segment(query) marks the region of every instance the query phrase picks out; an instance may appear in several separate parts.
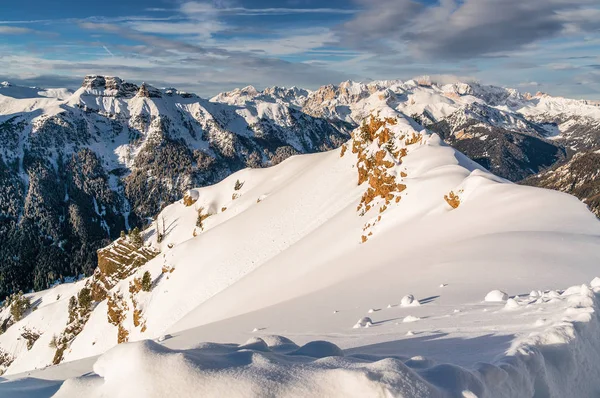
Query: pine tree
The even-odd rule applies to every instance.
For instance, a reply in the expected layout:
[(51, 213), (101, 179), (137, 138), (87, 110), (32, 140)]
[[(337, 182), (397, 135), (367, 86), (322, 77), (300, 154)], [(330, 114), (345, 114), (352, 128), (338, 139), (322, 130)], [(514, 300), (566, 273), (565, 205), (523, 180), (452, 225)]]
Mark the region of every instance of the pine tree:
[(22, 291), (20, 291), (13, 295), (10, 300), (11, 303), (10, 312), (16, 322), (22, 319), (26, 311), (31, 308), (31, 303), (29, 298), (24, 296)]
[(143, 274), (142, 281), (142, 290), (146, 292), (148, 292), (151, 290), (152, 284), (152, 280), (151, 275), (149, 271), (147, 271)]
[(78, 300), (81, 312), (87, 312), (91, 306), (92, 302), (91, 290), (89, 288), (84, 287), (78, 294)]
[(141, 233), (138, 227), (136, 227), (130, 232), (129, 237), (129, 239), (132, 244), (137, 248), (141, 248), (143, 245), (143, 240), (141, 236)]

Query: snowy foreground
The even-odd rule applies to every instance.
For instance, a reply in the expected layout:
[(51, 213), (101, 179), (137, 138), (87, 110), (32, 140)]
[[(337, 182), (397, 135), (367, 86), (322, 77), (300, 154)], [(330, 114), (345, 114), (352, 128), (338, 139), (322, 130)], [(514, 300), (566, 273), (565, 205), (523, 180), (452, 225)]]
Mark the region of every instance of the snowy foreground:
[[(158, 244), (154, 228), (145, 231), (145, 240), (162, 253), (111, 289), (129, 301), (129, 283), (147, 270), (153, 275), (153, 288), (134, 297), (144, 323), (143, 330), (133, 323), (132, 302), (128, 301), (120, 327), (128, 331), (129, 343), (117, 345), (117, 327), (107, 321), (107, 301), (96, 304), (83, 330), (68, 347), (63, 364), (48, 368), (54, 352), (47, 346), (52, 336), (65, 327), (67, 300), (87, 282), (81, 281), (31, 295), (41, 306), (0, 336), (0, 346), (16, 357), (0, 380), (0, 397), (110, 397), (261, 396), (538, 397), (594, 397), (600, 390), (600, 278), (600, 223), (576, 198), (557, 192), (515, 185), (493, 176), (425, 131), (417, 131), (405, 118), (374, 99), (372, 105), (383, 124), (375, 123), (370, 139), (359, 133), (343, 148), (326, 153), (293, 157), (273, 168), (240, 171), (217, 185), (189, 193), (196, 202), (189, 207), (182, 201), (167, 207), (161, 215), (168, 226), (166, 238)], [(42, 335), (29, 351), (16, 337), (24, 327), (38, 329)], [(199, 207), (213, 214), (194, 232)], [(385, 194), (373, 199), (369, 187)]]

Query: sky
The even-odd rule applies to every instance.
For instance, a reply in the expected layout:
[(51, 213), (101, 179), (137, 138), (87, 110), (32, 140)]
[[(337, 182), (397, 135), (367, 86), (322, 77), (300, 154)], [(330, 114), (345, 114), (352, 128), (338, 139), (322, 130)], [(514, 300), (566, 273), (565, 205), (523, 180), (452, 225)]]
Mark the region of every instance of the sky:
[(105, 0), (94, 2), (74, 0), (0, 0), (0, 80), (32, 86), (77, 88), (86, 74), (118, 76), (134, 83), (146, 82), (158, 87), (174, 87), (206, 97), (238, 87), (297, 86), (314, 89), (322, 85), (349, 80), (409, 79), (417, 76), (428, 75), (441, 82), (460, 80), (507, 86), (530, 92), (540, 91), (575, 98), (600, 99), (600, 0), (594, 0), (217, 0), (209, 1), (149, 0)]

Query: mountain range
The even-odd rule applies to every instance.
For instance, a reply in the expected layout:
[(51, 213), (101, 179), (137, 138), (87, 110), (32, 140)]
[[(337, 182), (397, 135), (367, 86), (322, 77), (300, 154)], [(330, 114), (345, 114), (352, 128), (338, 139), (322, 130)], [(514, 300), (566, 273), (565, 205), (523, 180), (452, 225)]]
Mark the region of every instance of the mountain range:
[[(321, 91), (322, 114), (311, 109), (311, 120), (327, 120), (337, 114), (342, 121), (356, 126), (340, 147), (328, 151), (292, 156), (271, 167), (243, 168), (211, 186), (186, 188), (179, 199), (165, 206), (145, 228), (127, 231), (97, 252), (98, 265), (90, 277), (66, 280), (38, 292), (11, 295), (0, 310), (0, 396), (54, 397), (275, 396), (391, 396), (420, 398), (552, 396), (591, 397), (600, 389), (598, 363), (600, 222), (578, 198), (558, 191), (515, 184), (490, 172), (422, 125), (426, 109), (432, 119), (439, 112), (470, 114), (463, 104), (453, 111), (447, 104), (474, 103), (471, 93), (437, 106), (431, 98), (453, 89), (396, 82), (393, 89), (347, 83)], [(513, 137), (529, 137), (552, 144), (515, 113), (500, 121), (491, 113), (496, 130), (510, 125)], [(225, 106), (267, 108), (251, 88), (224, 95)], [(410, 101), (412, 95), (429, 97), (430, 102), (421, 109)], [(465, 139), (496, 140), (492, 134)], [(400, 94), (401, 87), (410, 88), (412, 94)], [(339, 97), (326, 100), (331, 91)]]
[(0, 297), (19, 290), (44, 289), (63, 278), (81, 274), (91, 275), (98, 265), (97, 251), (135, 227), (144, 228), (157, 222), (157, 214), (166, 206), (182, 197), (188, 188), (212, 185), (244, 167), (261, 168), (275, 165), (293, 155), (326, 151), (341, 146), (381, 102), (403, 116), (415, 130), (426, 128), (485, 168), (510, 181), (562, 190), (574, 194), (597, 209), (597, 173), (585, 167), (585, 176), (575, 170), (581, 159), (594, 158), (593, 151), (600, 143), (600, 107), (598, 103), (554, 97), (539, 92), (535, 95), (477, 83), (436, 84), (426, 77), (407, 81), (346, 82), (324, 86), (314, 91), (297, 88), (270, 87), (260, 91), (250, 86), (205, 99), (173, 88), (158, 89), (147, 84), (131, 84), (116, 77), (87, 76), (78, 90), (27, 88), (0, 82)]

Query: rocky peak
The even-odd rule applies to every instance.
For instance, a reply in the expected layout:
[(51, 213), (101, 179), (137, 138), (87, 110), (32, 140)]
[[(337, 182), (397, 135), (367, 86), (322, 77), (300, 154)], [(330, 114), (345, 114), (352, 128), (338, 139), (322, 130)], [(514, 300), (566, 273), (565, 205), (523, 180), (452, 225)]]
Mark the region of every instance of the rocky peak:
[(92, 91), (99, 95), (104, 96), (127, 97), (132, 97), (138, 91), (138, 87), (134, 84), (126, 82), (118, 77), (93, 75), (88, 75), (83, 79), (82, 87), (87, 90)]
[(160, 98), (161, 94), (159, 90), (145, 83), (142, 83), (136, 95), (137, 97), (148, 98)]

